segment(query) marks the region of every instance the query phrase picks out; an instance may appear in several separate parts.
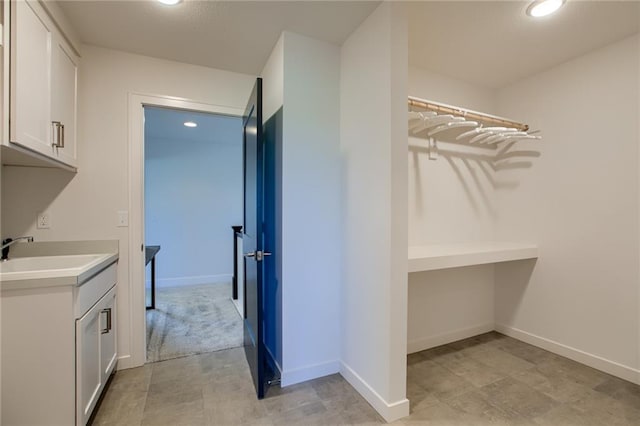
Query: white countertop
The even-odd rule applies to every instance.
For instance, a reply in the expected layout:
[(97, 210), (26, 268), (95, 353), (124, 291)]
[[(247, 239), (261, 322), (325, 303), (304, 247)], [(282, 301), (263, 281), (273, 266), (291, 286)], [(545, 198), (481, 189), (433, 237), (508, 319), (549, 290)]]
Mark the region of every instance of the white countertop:
[(11, 290), (66, 286), (80, 286), (92, 277), (118, 260), (117, 241), (105, 241), (103, 245), (98, 242), (69, 242), (19, 243), (20, 249), (15, 251), (15, 257), (11, 257), (8, 261), (0, 263), (0, 278), (2, 291)]
[(532, 243), (510, 242), (472, 242), (470, 243), (437, 244), (409, 247), (408, 254), (408, 273), (476, 265), (534, 258), (538, 257), (538, 246)]

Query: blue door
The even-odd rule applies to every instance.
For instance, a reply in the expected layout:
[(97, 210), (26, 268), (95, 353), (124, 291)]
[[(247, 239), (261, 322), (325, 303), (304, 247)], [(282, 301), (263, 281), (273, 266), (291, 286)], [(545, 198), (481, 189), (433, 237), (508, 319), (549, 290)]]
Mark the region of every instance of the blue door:
[(263, 314), (264, 292), (264, 256), (271, 254), (263, 252), (264, 182), (264, 148), (262, 118), (262, 79), (258, 78), (248, 102), (243, 118), (244, 170), (244, 216), (243, 241), (245, 276), (244, 339), (245, 353), (257, 393), (258, 398), (263, 398), (265, 393), (265, 379), (266, 369), (264, 339), (264, 321)]

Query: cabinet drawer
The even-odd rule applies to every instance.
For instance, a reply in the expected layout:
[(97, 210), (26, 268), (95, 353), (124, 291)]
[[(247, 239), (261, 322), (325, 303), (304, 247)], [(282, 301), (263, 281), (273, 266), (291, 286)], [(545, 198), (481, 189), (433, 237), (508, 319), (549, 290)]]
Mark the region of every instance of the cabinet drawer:
[(75, 313), (74, 311), (75, 318), (79, 318), (85, 314), (108, 290), (116, 284), (117, 276), (117, 262), (112, 264), (77, 288), (76, 294)]

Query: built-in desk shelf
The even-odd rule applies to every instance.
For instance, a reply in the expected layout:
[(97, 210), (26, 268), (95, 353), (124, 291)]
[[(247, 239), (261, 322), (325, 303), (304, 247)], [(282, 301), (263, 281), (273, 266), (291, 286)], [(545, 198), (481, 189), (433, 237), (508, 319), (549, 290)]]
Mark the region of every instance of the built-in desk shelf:
[(538, 245), (527, 243), (487, 242), (471, 243), (439, 244), (409, 247), (408, 252), (408, 273), (485, 264), (536, 258), (538, 257)]

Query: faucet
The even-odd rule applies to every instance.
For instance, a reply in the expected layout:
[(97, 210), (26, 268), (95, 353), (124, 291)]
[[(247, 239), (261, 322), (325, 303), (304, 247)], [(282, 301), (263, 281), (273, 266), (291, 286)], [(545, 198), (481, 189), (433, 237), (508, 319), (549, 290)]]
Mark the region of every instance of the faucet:
[(31, 236), (22, 236), (24, 237), (8, 238), (2, 240), (2, 245), (0, 248), (2, 250), (2, 254), (0, 260), (3, 262), (8, 260), (9, 250), (12, 245), (21, 240), (25, 240), (28, 242), (33, 242), (34, 238)]

